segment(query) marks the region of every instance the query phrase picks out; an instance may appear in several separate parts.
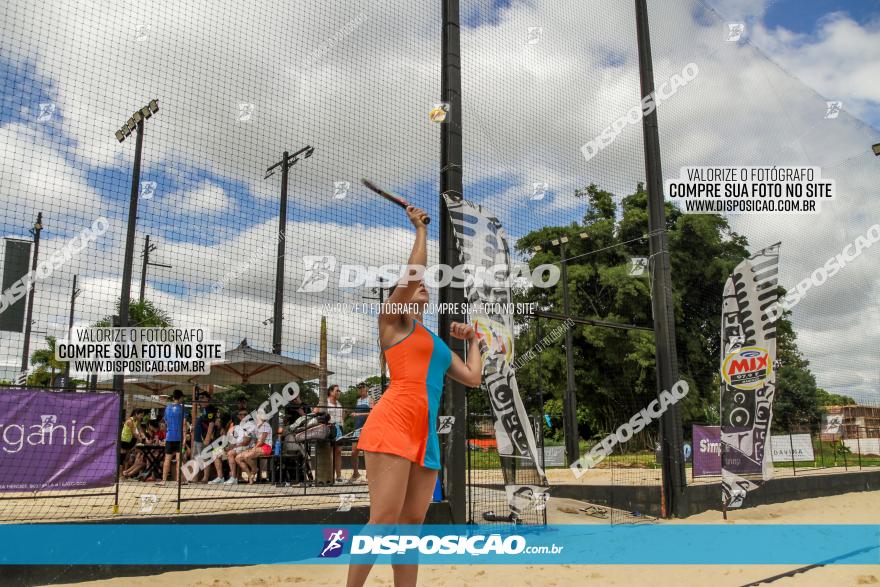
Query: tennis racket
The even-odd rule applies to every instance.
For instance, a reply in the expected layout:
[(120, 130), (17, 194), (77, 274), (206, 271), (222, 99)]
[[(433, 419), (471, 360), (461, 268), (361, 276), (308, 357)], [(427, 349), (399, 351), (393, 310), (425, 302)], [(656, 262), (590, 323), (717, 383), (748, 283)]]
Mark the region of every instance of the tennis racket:
[[(408, 201), (399, 195), (382, 189), (377, 186), (373, 183), (366, 179), (362, 179), (362, 183), (368, 188), (385, 199), (405, 209), (411, 205)], [(430, 218), (425, 214), (421, 219), (424, 224), (426, 225), (430, 224)]]

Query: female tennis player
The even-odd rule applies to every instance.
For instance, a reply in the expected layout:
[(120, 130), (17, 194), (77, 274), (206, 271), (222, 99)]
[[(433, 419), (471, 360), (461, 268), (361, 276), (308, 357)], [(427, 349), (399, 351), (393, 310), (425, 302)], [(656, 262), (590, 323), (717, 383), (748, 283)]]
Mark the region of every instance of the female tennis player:
[[(422, 323), (422, 315), (429, 299), (422, 277), (427, 262), (425, 214), (423, 210), (410, 206), (405, 210), (416, 231), (416, 238), (407, 264), (416, 270), (400, 279), (388, 299), (386, 309), (379, 317), (379, 342), (391, 372), (391, 384), (373, 409), (361, 432), (358, 445), (365, 453), (370, 501), (370, 524), (422, 524), (432, 497), (440, 464), (439, 443), (436, 431), (439, 404), (446, 375), (468, 387), (478, 387), (481, 381), (481, 360), (477, 339), (473, 327), (460, 323), (451, 323), (450, 335), (469, 342), (466, 362), (452, 352), (442, 340)], [(418, 565), (393, 565), (395, 587), (416, 586)], [(347, 587), (359, 587), (364, 584), (372, 564), (350, 565)]]

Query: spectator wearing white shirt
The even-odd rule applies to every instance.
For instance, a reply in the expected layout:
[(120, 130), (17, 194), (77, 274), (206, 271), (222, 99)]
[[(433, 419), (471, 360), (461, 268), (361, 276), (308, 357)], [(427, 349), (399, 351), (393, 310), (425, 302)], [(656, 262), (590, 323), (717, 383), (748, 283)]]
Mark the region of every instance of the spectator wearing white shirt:
[[(328, 406), (326, 410), (330, 417), (330, 422), (335, 428), (335, 439), (339, 438), (343, 435), (342, 426), (345, 416), (345, 412), (339, 400), (341, 392), (339, 386), (334, 384), (329, 387), (327, 401)], [(338, 442), (334, 444), (334, 463), (336, 480), (339, 484), (343, 482), (342, 473), (341, 445)]]
[[(225, 481), (225, 485), (233, 485), (238, 483), (238, 473), (236, 464), (236, 460), (239, 455), (252, 448), (253, 439), (254, 423), (250, 421), (237, 425), (233, 424), (234, 419), (230, 424), (227, 434), (229, 441), (226, 456), (230, 471), (230, 475), (229, 479)], [(243, 421), (248, 415), (247, 410), (241, 409), (237, 414), (239, 422)]]
[(272, 451), (273, 432), (267, 416), (264, 412), (260, 411), (256, 415), (254, 419), (255, 426), (253, 431), (254, 443), (251, 447), (239, 454), (236, 458), (237, 463), (246, 477), (249, 484), (255, 483), (259, 474), (259, 466), (256, 459), (261, 456), (269, 456)]

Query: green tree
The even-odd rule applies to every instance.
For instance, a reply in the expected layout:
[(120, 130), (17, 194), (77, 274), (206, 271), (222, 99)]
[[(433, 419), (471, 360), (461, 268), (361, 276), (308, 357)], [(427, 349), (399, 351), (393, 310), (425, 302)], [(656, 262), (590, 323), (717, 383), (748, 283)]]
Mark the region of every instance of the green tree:
[(28, 376), (28, 385), (37, 386), (45, 386), (54, 387), (57, 376), (63, 373), (66, 363), (56, 360), (55, 356), (56, 348), (56, 337), (48, 335), (45, 339), (48, 348), (35, 350), (31, 355), (30, 360), (30, 364), (36, 368)]
[[(817, 386), (815, 378), (809, 368), (809, 361), (804, 358), (797, 345), (797, 336), (788, 318), (792, 312), (786, 310), (777, 324), (777, 356), (776, 393), (774, 398), (773, 417), (775, 428), (780, 431), (786, 430), (791, 426), (808, 424), (815, 428), (821, 419), (824, 405), (851, 405), (857, 403), (850, 397), (830, 394)], [(778, 292), (780, 296), (785, 296), (786, 290), (780, 287)]]
[(821, 419), (822, 411), (819, 406), (815, 377), (806, 369), (782, 364), (777, 371), (776, 383), (777, 387), (774, 400), (773, 411), (774, 428), (780, 431), (788, 430), (792, 426), (800, 424), (809, 424), (816, 425)]
[[(146, 328), (151, 327), (157, 328), (174, 326), (173, 325), (169, 314), (157, 306), (151, 301), (146, 299), (142, 301), (135, 299), (131, 299), (129, 306), (129, 316), (128, 327), (142, 327)], [(97, 322), (94, 326), (99, 327), (111, 327), (113, 318), (111, 315)], [(117, 301), (116, 308), (116, 315), (119, 316), (121, 309), (121, 303)]]
[(848, 396), (833, 394), (821, 388), (817, 388), (816, 393), (819, 405), (822, 406), (838, 406), (855, 405), (858, 403), (854, 399)]
[[(630, 257), (649, 257), (647, 195), (643, 185), (638, 183), (635, 192), (620, 199), (593, 184), (575, 193), (587, 203), (583, 221), (566, 226), (545, 227), (527, 234), (516, 243), (517, 250), (528, 255), (540, 244), (541, 250), (532, 255), (529, 266), (560, 263), (559, 247), (547, 247), (551, 239), (567, 236), (569, 295), (573, 314), (581, 317), (652, 327), (650, 268), (641, 276), (629, 274)], [(724, 217), (710, 214), (686, 215), (667, 202), (665, 228), (670, 257), (679, 373), (689, 383), (690, 393), (679, 404), (684, 422), (718, 422), (721, 303), (724, 285), (735, 266), (750, 255), (746, 238), (734, 232)], [(653, 332), (577, 325), (572, 330), (580, 435), (586, 439), (612, 430), (656, 397)], [(780, 374), (778, 398), (789, 393), (798, 418), (815, 413), (797, 394), (810, 394), (810, 380), (815, 385), (806, 360), (801, 356), (787, 315), (779, 320), (779, 359), (790, 368)], [(545, 400), (562, 398), (566, 382), (564, 342), (561, 337), (516, 372), (521, 389), (533, 394), (540, 384)], [(517, 301), (532, 302), (560, 313), (562, 306), (562, 282), (551, 288), (532, 288), (516, 293)], [(534, 320), (522, 320), (517, 339), (518, 355), (538, 343)], [(544, 337), (560, 324), (543, 319)]]

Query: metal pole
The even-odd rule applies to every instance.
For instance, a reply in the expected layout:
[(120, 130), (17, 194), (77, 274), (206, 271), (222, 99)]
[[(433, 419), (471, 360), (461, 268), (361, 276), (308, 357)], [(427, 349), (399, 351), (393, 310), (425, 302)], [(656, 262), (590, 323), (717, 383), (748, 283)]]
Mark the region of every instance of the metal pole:
[[(30, 279), (27, 307), (26, 312), (21, 367), (21, 372), (26, 374), (28, 369), (30, 340), (32, 325), (32, 319), (35, 291), (35, 279)], [(34, 250), (32, 258), (31, 271), (31, 277), (35, 275), (37, 269), (40, 235), (42, 228), (42, 212), (39, 212), (33, 229), (34, 239)], [(24, 384), (27, 384), (26, 375)]]
[[(539, 405), (539, 410), (541, 418), (541, 428), (543, 431), (544, 413), (543, 391), (541, 381), (542, 381), (541, 356), (541, 351), (544, 349), (539, 349), (536, 357), (537, 361), (537, 367), (536, 371), (537, 375), (536, 379)], [(541, 344), (542, 336), (542, 323), (540, 317), (536, 317), (536, 346)]]
[(115, 490), (113, 511), (114, 515), (119, 513), (119, 492), (120, 470), (123, 463), (121, 461), (121, 431), (125, 417), (124, 393), (121, 388), (118, 392), (120, 404), (118, 419), (116, 438), (116, 460), (115, 485)]
[(288, 190), (289, 154), (286, 150), (283, 155), (282, 162), (281, 194), (279, 216), (279, 229), (277, 237), (277, 252), (275, 294), (274, 301), (272, 351), (275, 354), (281, 354), (282, 322), (283, 318), (282, 313), (284, 285), (287, 206)]
[(793, 474), (793, 476), (796, 476), (796, 464), (794, 452), (793, 440), (793, 436), (792, 436), (790, 423), (789, 422), (788, 431), (789, 438), (790, 444), (791, 459)]
[[(576, 391), (573, 350), (573, 336), (569, 327), (565, 331), (566, 381), (567, 381), (563, 404), (563, 422), (567, 465), (570, 466), (580, 458), (579, 449), (579, 436), (577, 423), (576, 400)], [(560, 249), (562, 280), (563, 310), (566, 316), (571, 315), (567, 266), (566, 243), (560, 241)]]
[[(380, 378), (380, 392), (383, 394), (387, 386), (387, 377), (385, 365), (380, 365), (381, 369)], [(384, 303), (384, 280), (381, 278), (379, 278), (379, 291), (380, 313), (382, 307)]]
[[(279, 227), (277, 236), (276, 278), (273, 308), (273, 321), (272, 352), (277, 355), (281, 355), (284, 288), (285, 255), (286, 249), (286, 231), (289, 164), (289, 152), (284, 151), (281, 164), (282, 170), (280, 203), (279, 208)], [(277, 428), (280, 417), (273, 417), (273, 427)], [(270, 389), (274, 393), (279, 391), (279, 385), (271, 385)]]
[[(180, 449), (177, 454), (176, 463), (177, 491), (177, 498), (176, 513), (181, 513), (182, 493), (182, 479), (181, 462), (185, 452), (185, 441), (184, 443), (186, 422), (184, 415), (185, 407), (184, 407), (182, 412), (181, 421), (181, 437)], [(191, 430), (190, 434), (192, 435), (195, 431)]]
[[(73, 278), (71, 292), (69, 317), (68, 332), (68, 340), (70, 340), (74, 323), (75, 307), (75, 301), (78, 294), (77, 289), (77, 275), (74, 275)], [(70, 382), (70, 361), (66, 361), (64, 369), (64, 379), (67, 387), (71, 387)]]
[[(450, 105), (446, 122), (441, 124), (440, 220), (439, 225), (440, 263), (455, 267), (460, 261), (450, 217), (443, 196), (446, 193), (454, 197), (462, 197), (463, 190), (462, 167), (462, 119), (460, 33), (460, 0), (442, 0), (442, 27), (441, 92), (442, 100)], [(465, 470), (467, 411), (465, 386), (447, 378), (444, 396), (444, 413), (455, 417), (455, 423), (445, 446), (444, 492), (451, 506), (453, 523), (463, 524), (466, 520)], [(465, 321), (463, 316), (440, 314), (439, 319), (440, 336), (452, 351), (464, 356), (464, 341), (452, 338), (449, 334), (451, 321)], [(446, 286), (440, 290), (440, 302), (462, 304), (465, 300), (462, 289)]]
[(139, 301), (143, 303), (145, 295), (145, 290), (147, 267), (149, 263), (150, 243), (150, 235), (146, 235), (144, 245), (142, 267), (140, 284)]
[[(861, 434), (860, 429), (857, 425), (856, 431), (857, 433), (856, 437), (857, 441), (857, 448), (858, 460), (859, 470), (862, 470), (860, 440)], [(867, 439), (867, 434), (866, 437)]]
[[(542, 385), (541, 383), (542, 379), (541, 360), (541, 348), (539, 348), (536, 358), (537, 361), (536, 378), (539, 408), (538, 413), (539, 415), (538, 430), (541, 452), (541, 465), (545, 472), (547, 468), (546, 463), (545, 437), (543, 430), (545, 416)], [(536, 347), (541, 344), (542, 338), (541, 320), (538, 316), (536, 319)], [(547, 525), (547, 514), (546, 505), (542, 511), (543, 515), (543, 524)]]
[[(667, 241), (662, 172), (656, 107), (643, 117), (643, 127), (646, 179), (648, 198), (649, 252), (652, 263), (652, 308), (655, 336), (655, 354), (658, 394), (663, 390), (670, 390), (678, 380), (678, 370), (675, 340), (675, 328), (669, 255)], [(663, 487), (667, 515), (683, 516), (683, 492), (686, 485), (684, 465), (681, 452), (682, 436), (680, 412), (677, 405), (671, 404), (661, 418), (661, 442), (663, 461)], [(654, 95), (654, 84), (647, 5), (646, 0), (635, 0), (635, 10), (640, 71), (641, 94), (643, 98)]]
[[(119, 326), (125, 328), (129, 323), (129, 309), (130, 303), (132, 270), (136, 228), (141, 161), (145, 124), (143, 117), (136, 125), (136, 143), (130, 197), (130, 202), (127, 225), (127, 231), (120, 299)], [(113, 389), (121, 390), (123, 386), (124, 376), (116, 373), (113, 377)]]

